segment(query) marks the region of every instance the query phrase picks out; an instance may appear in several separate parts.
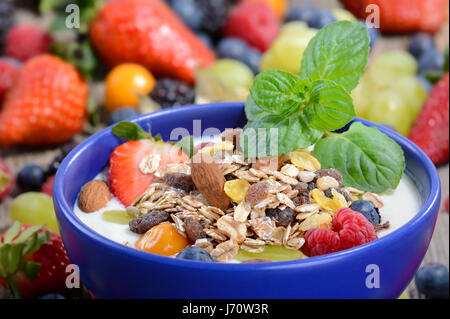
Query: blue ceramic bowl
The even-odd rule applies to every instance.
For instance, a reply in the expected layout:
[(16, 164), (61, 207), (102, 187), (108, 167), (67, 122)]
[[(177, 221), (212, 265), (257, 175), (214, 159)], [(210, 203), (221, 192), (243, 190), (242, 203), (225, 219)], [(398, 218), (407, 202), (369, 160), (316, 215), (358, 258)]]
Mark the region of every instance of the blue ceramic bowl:
[[(382, 131), (398, 142), (405, 152), (408, 174), (414, 179), (422, 197), (423, 207), (413, 219), (404, 226), (387, 236), (362, 246), (329, 255), (295, 261), (259, 264), (230, 264), (194, 262), (155, 255), (133, 249), (112, 241), (98, 234), (77, 218), (72, 209), (82, 186), (93, 178), (107, 165), (110, 154), (122, 141), (115, 137), (108, 128), (92, 136), (72, 151), (59, 168), (54, 185), (54, 199), (60, 231), (71, 261), (79, 267), (82, 281), (93, 294), (100, 298), (397, 298), (411, 281), (427, 250), (433, 233), (440, 201), (440, 182), (435, 167), (425, 154), (411, 142), (388, 129), (376, 126)], [(169, 140), (171, 130), (176, 127), (185, 127), (192, 132), (193, 120), (201, 119), (205, 130), (209, 126), (221, 129), (242, 127), (245, 123), (243, 103), (223, 103), (218, 104), (177, 108), (142, 116), (133, 120), (144, 128), (151, 126), (153, 134), (160, 133), (164, 140)], [(373, 288), (371, 284), (376, 283), (372, 278), (379, 274), (379, 288)], [(362, 121), (366, 125), (377, 126), (369, 122)]]

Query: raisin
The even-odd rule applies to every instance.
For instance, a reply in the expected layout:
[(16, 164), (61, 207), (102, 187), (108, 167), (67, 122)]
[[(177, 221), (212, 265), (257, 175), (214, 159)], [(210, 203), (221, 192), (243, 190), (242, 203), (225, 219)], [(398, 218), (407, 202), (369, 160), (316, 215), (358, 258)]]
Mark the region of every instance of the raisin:
[(207, 237), (203, 230), (203, 226), (201, 224), (196, 218), (192, 217), (186, 217), (184, 221), (184, 225), (186, 233), (187, 236), (190, 241), (194, 242), (199, 239)]
[(129, 226), (131, 231), (138, 234), (143, 234), (153, 227), (159, 224), (168, 220), (169, 218), (169, 213), (162, 211), (153, 211), (149, 213), (134, 219), (129, 222)]
[(307, 204), (310, 204), (311, 202), (309, 195), (300, 195), (293, 199), (293, 202), (295, 206), (299, 206)]
[(278, 208), (270, 209), (266, 209), (266, 216), (270, 217), (271, 219), (275, 221), (277, 227), (281, 226), (286, 227), (295, 222), (296, 220), (297, 213), (295, 211), (288, 207), (286, 207), (286, 208), (282, 210)]
[(293, 190), (298, 190), (300, 195), (301, 194), (306, 193), (308, 190), (308, 184), (303, 182), (299, 182), (298, 184), (293, 187)]
[(247, 193), (246, 200), (252, 206), (254, 206), (258, 204), (268, 196), (270, 185), (268, 182), (260, 182), (250, 186)]
[(343, 181), (343, 179), (342, 174), (337, 170), (332, 168), (330, 169), (325, 169), (319, 170), (315, 172), (316, 176), (316, 179), (326, 176), (328, 176), (332, 177), (338, 181), (339, 185), (342, 185)]
[(325, 191), (325, 194), (328, 198), (333, 199), (332, 189), (333, 191), (333, 189), (339, 193), (344, 196), (344, 197), (347, 202), (351, 202), (352, 200), (349, 194), (346, 190), (342, 189), (333, 188), (329, 188), (329, 189)]
[(317, 188), (317, 184), (315, 182), (311, 182), (309, 183), (308, 184), (308, 191), (311, 191)]
[(164, 179), (165, 183), (172, 187), (186, 191), (188, 193), (194, 190), (195, 186), (193, 181), (191, 175), (186, 174), (182, 173), (167, 173), (164, 175)]

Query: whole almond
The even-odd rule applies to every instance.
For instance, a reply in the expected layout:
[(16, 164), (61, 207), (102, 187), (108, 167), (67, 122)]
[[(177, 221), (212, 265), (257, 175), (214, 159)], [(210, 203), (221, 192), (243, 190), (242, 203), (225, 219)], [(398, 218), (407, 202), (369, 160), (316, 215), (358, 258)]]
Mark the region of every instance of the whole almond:
[(196, 187), (210, 204), (226, 212), (230, 204), (230, 200), (224, 190), (224, 185), (226, 181), (220, 168), (209, 154), (203, 153), (197, 153), (191, 160), (191, 173), (192, 179)]
[(78, 199), (80, 209), (84, 212), (89, 213), (97, 211), (102, 208), (106, 207), (111, 198), (110, 191), (108, 185), (104, 181), (100, 180), (93, 180), (83, 186)]

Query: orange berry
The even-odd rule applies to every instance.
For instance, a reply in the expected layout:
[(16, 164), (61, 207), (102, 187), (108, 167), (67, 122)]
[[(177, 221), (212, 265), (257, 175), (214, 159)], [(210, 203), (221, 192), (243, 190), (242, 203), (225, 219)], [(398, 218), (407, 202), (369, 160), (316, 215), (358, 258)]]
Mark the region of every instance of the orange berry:
[(147, 69), (140, 65), (131, 63), (126, 63), (117, 66), (111, 70), (106, 79), (105, 100), (105, 106), (108, 112), (112, 112), (117, 109), (124, 106), (137, 107), (138, 105), (138, 95), (141, 94), (146, 95), (150, 93), (154, 87), (156, 82), (152, 74)]
[(287, 7), (287, 0), (244, 0), (244, 2), (255, 2), (264, 3), (268, 5), (273, 11), (280, 20), (284, 18)]
[(160, 255), (169, 256), (175, 255), (188, 246), (188, 240), (180, 234), (172, 224), (165, 222), (167, 223), (162, 223), (153, 227), (142, 236), (136, 243), (135, 247), (140, 250)]

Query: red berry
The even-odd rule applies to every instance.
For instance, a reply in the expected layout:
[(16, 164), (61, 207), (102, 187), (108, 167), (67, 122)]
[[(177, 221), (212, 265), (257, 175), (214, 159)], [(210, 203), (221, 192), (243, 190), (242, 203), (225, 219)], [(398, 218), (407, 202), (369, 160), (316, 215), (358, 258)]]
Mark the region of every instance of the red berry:
[(0, 58), (0, 100), (6, 92), (11, 87), (19, 69), (19, 63), (14, 63), (13, 59), (4, 58)]
[(445, 202), (445, 208), (448, 213), (449, 211), (449, 198), (448, 196)]
[[(68, 291), (65, 282), (68, 275), (65, 268), (71, 263), (68, 257), (60, 236), (60, 235), (47, 228), (43, 228), (33, 233), (26, 238), (25, 243), (30, 245), (33, 241), (33, 235), (38, 233), (36, 251), (29, 253), (23, 252), (20, 256), (21, 263), (16, 271), (8, 274), (8, 278), (0, 278), (0, 284), (5, 286), (6, 282), (14, 284), (18, 289), (23, 298), (34, 298), (47, 293), (64, 293)], [(38, 263), (40, 267), (34, 279), (30, 280), (28, 276), (27, 270), (31, 263)], [(33, 226), (27, 225), (22, 225), (18, 234), (9, 245), (16, 245), (15, 241), (19, 234)], [(5, 233), (1, 234), (0, 247), (0, 251), (5, 248)]]
[(37, 55), (47, 53), (51, 44), (52, 40), (49, 34), (43, 30), (37, 27), (29, 25), (17, 25), (9, 30), (6, 40), (4, 52), (9, 56), (17, 59), (21, 61), (25, 61)]
[(172, 163), (185, 163), (188, 159), (187, 155), (172, 145), (162, 142), (155, 142), (151, 140), (143, 139), (145, 140), (131, 141), (123, 144), (117, 147), (110, 156), (110, 166), (109, 177), (111, 190), (115, 197), (119, 199), (123, 205), (127, 206), (131, 205), (133, 201), (145, 191), (155, 178), (154, 174), (145, 174), (140, 170), (139, 166), (144, 156), (148, 155), (159, 156), (160, 159), (159, 166), (165, 166)]
[(12, 173), (10, 169), (4, 161), (0, 158), (0, 203), (1, 203), (3, 199), (10, 195), (12, 191), (15, 181), (15, 177)]
[(52, 196), (53, 192), (53, 185), (55, 177), (54, 175), (50, 177), (49, 177), (45, 182), (42, 187), (41, 192), (42, 192), (50, 196)]
[(449, 160), (449, 74), (447, 73), (435, 86), (429, 96), (408, 137), (424, 151), (428, 155), (435, 165), (440, 165)]
[(373, 226), (363, 215), (348, 208), (344, 208), (339, 210), (333, 218), (332, 224), (333, 226), (333, 230), (318, 228), (308, 231), (305, 236), (306, 244), (302, 247), (302, 251), (309, 257), (327, 254), (355, 247), (372, 241), (378, 238)]
[(263, 52), (267, 50), (280, 32), (280, 23), (273, 11), (264, 3), (246, 2), (237, 6), (231, 13), (226, 23), (224, 30), (224, 35), (227, 37), (236, 37), (241, 38), (247, 42), (247, 43)]

